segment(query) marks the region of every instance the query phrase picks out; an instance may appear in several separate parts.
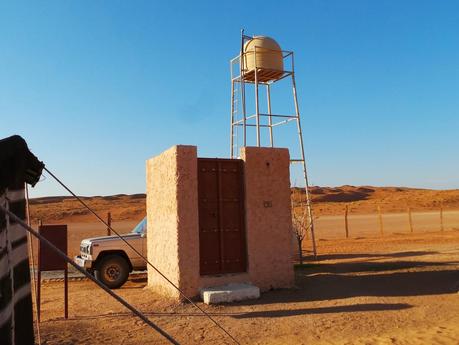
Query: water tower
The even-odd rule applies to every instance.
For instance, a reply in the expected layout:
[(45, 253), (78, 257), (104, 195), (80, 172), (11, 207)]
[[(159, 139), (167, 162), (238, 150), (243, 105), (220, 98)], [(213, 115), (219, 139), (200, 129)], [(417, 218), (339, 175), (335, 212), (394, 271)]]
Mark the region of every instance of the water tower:
[[(293, 129), (298, 138), (298, 148), (289, 148), (291, 152), (299, 152), (299, 157), (291, 157), (291, 164), (300, 164), (303, 171), (308, 218), (311, 222), (311, 237), (314, 256), (316, 256), (316, 250), (311, 202), (308, 187), (308, 179), (306, 162), (305, 158), (300, 115), (297, 96), (294, 67), (294, 52), (282, 50), (278, 43), (272, 38), (264, 36), (247, 36), (242, 29), (240, 51), (239, 55), (232, 59), (230, 63), (231, 77), (231, 120), (230, 143), (230, 158), (238, 158), (240, 146), (262, 146), (275, 147), (274, 128), (280, 126), (293, 123), (297, 125)], [(287, 84), (279, 83), (285, 89), (285, 85), (292, 90), (292, 110), (285, 113), (272, 113), (272, 85), (286, 79), (290, 80)], [(260, 89), (264, 89), (266, 98), (260, 99)], [(253, 90), (252, 96), (247, 92)]]

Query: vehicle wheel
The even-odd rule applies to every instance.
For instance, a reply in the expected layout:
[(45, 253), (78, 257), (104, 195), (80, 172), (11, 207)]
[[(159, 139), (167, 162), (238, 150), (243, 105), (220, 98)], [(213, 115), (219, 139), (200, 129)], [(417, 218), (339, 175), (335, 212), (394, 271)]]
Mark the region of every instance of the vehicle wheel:
[(100, 281), (105, 284), (108, 288), (115, 289), (120, 287), (127, 281), (129, 274), (129, 266), (126, 260), (122, 257), (118, 255), (108, 255), (101, 260), (96, 269), (95, 274), (96, 279)]

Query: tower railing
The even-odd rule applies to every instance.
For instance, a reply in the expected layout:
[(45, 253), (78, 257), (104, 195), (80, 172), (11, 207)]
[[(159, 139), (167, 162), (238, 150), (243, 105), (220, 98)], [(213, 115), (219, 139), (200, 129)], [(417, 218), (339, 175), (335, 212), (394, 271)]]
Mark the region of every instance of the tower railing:
[[(256, 128), (256, 146), (262, 146), (260, 129), (267, 128), (269, 132), (269, 147), (274, 147), (274, 128), (295, 121), (297, 126), (297, 131), (300, 157), (291, 158), (291, 164), (301, 164), (305, 186), (306, 203), (314, 257), (317, 255), (314, 230), (313, 212), (308, 188), (309, 184), (308, 178), (298, 100), (296, 86), (294, 66), (294, 51), (277, 50), (256, 46), (250, 52), (254, 58), (254, 68), (249, 69), (244, 66), (246, 59), (244, 48), (245, 43), (254, 38), (244, 34), (242, 29), (241, 36), (241, 49), (239, 55), (230, 60), (231, 88), (231, 118), (230, 141), (230, 158), (236, 158), (239, 154), (239, 130), (242, 129), (242, 141), (241, 146), (247, 146), (247, 128)], [(275, 83), (290, 77), (291, 82), (294, 110), (294, 114), (285, 114), (271, 113), (271, 86)], [(270, 50), (277, 54), (281, 53), (284, 67), (282, 71), (274, 69), (263, 68), (257, 65), (257, 54), (268, 54)], [(254, 105), (255, 111), (247, 114), (246, 99), (247, 95), (246, 84), (253, 84), (255, 90)], [(266, 91), (267, 112), (260, 112), (259, 89), (261, 85)]]

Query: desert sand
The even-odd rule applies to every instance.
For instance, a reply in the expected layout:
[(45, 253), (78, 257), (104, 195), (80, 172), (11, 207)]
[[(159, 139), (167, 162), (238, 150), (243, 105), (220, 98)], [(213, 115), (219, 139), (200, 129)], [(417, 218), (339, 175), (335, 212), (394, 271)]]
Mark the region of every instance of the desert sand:
[[(454, 211), (457, 191), (400, 190), (371, 192), (365, 199), (355, 201), (357, 209), (350, 218), (350, 239), (343, 238), (342, 201), (327, 201), (313, 204), (323, 206), (323, 212), (317, 220), (318, 259), (313, 261), (310, 241), (304, 241), (304, 252), (308, 261), (303, 265), (295, 265), (296, 289), (264, 292), (259, 300), (216, 306), (199, 305), (214, 316), (242, 344), (459, 344), (459, 222), (459, 214)], [(41, 334), (43, 344), (167, 344), (163, 339), (91, 282), (82, 278), (76, 278), (71, 281), (69, 289), (69, 320), (63, 319), (63, 283), (58, 279), (47, 279), (42, 285), (42, 311)], [(180, 304), (163, 299), (146, 288), (146, 274), (136, 274), (117, 292), (142, 311), (182, 344), (231, 344), (231, 340), (189, 304)], [(71, 210), (71, 200), (64, 199), (49, 206), (48, 222), (64, 222), (69, 224), (69, 250), (72, 255), (77, 252), (80, 238), (106, 234), (105, 226), (91, 222), (88, 215), (78, 214), (59, 215), (59, 210)], [(111, 211), (116, 221), (113, 226), (121, 232), (127, 232), (142, 216), (142, 197), (118, 196), (114, 201), (102, 198), (86, 199), (97, 206), (99, 212)], [(383, 217), (385, 234), (381, 237), (375, 214), (371, 210), (385, 199), (387, 210)], [(405, 211), (407, 201), (420, 212), (414, 214), (414, 233), (409, 233)], [(447, 223), (443, 231), (439, 231), (437, 202), (435, 196), (447, 206), (445, 216)], [(46, 203), (41, 202), (33, 204), (32, 215), (46, 212)], [(313, 195), (331, 195), (335, 193)]]
[[(393, 235), (382, 238), (368, 238), (319, 241), (320, 260), (296, 267), (296, 289), (280, 290), (264, 293), (259, 300), (218, 306), (199, 305), (211, 314), (243, 344), (459, 344), (459, 231), (440, 232), (426, 232), (419, 234)], [(70, 283), (70, 320), (63, 320), (63, 283), (56, 280), (44, 282), (41, 331), (43, 344), (165, 344), (161, 337), (87, 280), (79, 279)], [(147, 289), (145, 275), (137, 275), (117, 292), (141, 310), (182, 344), (232, 344), (229, 340), (191, 305), (167, 302)]]

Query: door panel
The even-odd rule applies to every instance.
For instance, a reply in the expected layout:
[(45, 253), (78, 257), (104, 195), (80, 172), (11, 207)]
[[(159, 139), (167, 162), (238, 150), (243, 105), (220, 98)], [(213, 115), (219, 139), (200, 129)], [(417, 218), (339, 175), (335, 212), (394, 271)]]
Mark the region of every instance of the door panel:
[(212, 159), (198, 159), (198, 184), (200, 240), (200, 271), (202, 275), (239, 272), (244, 272), (246, 268), (246, 254), (244, 209), (243, 164), (241, 160)]

